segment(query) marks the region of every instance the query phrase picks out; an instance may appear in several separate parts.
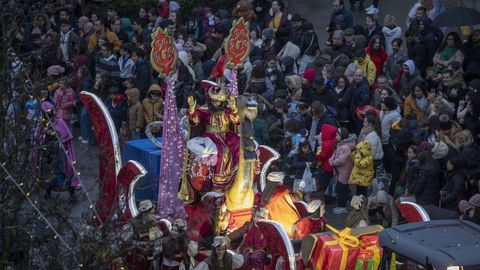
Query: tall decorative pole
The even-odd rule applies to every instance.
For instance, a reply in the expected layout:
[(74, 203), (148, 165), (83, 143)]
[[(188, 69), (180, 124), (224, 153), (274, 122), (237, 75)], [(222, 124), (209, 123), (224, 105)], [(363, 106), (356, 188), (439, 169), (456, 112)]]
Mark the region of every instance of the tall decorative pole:
[(175, 99), (174, 86), (175, 80), (172, 76), (175, 70), (178, 54), (171, 35), (165, 30), (158, 29), (153, 35), (151, 58), (152, 67), (163, 77), (167, 79), (167, 89), (165, 94), (164, 107), (164, 117), (160, 170), (158, 200), (157, 209), (160, 217), (172, 219), (177, 218), (183, 218), (184, 213), (183, 208), (184, 202), (177, 198), (177, 192), (179, 188), (182, 173), (184, 158), (184, 142), (182, 136), (179, 117)]

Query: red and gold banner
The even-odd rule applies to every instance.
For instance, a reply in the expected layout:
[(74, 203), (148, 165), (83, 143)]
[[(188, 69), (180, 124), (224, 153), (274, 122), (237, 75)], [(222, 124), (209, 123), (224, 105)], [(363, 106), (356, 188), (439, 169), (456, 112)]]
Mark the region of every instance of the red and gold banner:
[(359, 244), (359, 240), (355, 237), (350, 235), (351, 229), (349, 228), (345, 229), (340, 232), (327, 225), (333, 232), (330, 232), (314, 235), (316, 239), (316, 243), (311, 260), (312, 269), (320, 269), (339, 270), (354, 269), (360, 251)]
[(234, 22), (229, 35), (225, 44), (225, 53), (227, 56), (227, 64), (230, 68), (235, 69), (240, 68), (243, 64), (246, 58), (250, 52), (251, 44), (249, 34), (250, 32), (249, 27), (249, 23), (245, 21), (243, 17), (242, 17)]
[(158, 28), (156, 32), (152, 34), (152, 39), (150, 60), (153, 68), (162, 76), (167, 77), (173, 74), (175, 70), (178, 57), (178, 53), (172, 36), (168, 33), (168, 29), (164, 29)]

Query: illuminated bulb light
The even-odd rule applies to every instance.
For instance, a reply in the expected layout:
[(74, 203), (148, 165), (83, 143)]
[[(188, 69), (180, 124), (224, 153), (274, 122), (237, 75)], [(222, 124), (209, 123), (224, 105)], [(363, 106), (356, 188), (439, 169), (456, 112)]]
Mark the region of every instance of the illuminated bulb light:
[(90, 205), (89, 208), (92, 209), (93, 207), (93, 205)]
[(80, 172), (77, 172), (77, 175), (80, 176)]

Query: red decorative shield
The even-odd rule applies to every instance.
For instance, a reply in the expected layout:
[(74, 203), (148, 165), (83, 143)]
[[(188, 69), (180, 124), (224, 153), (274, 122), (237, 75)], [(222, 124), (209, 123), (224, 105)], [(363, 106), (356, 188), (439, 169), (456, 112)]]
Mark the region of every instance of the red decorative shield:
[(150, 60), (153, 68), (162, 75), (166, 77), (172, 75), (172, 74), (176, 68), (176, 66), (178, 55), (175, 44), (172, 37), (168, 32), (168, 29), (163, 30), (159, 27), (152, 37), (153, 40), (151, 45), (152, 47)]
[(227, 65), (234, 69), (238, 69), (243, 63), (248, 55), (250, 51), (251, 45), (249, 35), (249, 23), (245, 21), (243, 17), (242, 17), (234, 22), (230, 32), (230, 34), (225, 44), (225, 50), (227, 57)]

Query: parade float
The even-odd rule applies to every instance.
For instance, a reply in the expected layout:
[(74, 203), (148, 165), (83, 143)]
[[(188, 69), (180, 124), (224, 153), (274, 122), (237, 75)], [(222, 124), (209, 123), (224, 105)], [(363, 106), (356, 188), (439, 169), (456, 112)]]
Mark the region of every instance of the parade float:
[[(129, 269), (156, 269), (160, 264), (160, 253), (163, 257), (161, 269), (188, 269), (196, 265), (208, 267), (215, 259), (211, 256), (228, 247), (232, 249), (222, 255), (228, 257), (233, 265), (237, 257), (233, 250), (251, 260), (243, 262), (245, 269), (349, 269), (353, 264), (359, 269), (376, 269), (381, 255), (376, 234), (381, 230), (378, 226), (359, 232), (351, 232), (348, 228), (340, 232), (332, 228), (331, 232), (325, 233), (324, 206), (320, 200), (314, 200), (308, 204), (302, 201), (302, 191), (291, 193), (283, 184), (284, 173), (270, 171), (271, 164), (281, 156), (269, 146), (256, 144), (253, 135), (253, 120), (258, 112), (255, 98), (238, 95), (236, 74), (250, 52), (249, 25), (241, 18), (234, 23), (225, 45), (225, 59), (229, 72), (228, 79), (223, 74), (215, 81), (202, 81), (201, 85), (206, 97), (206, 104), (198, 104), (194, 97), (188, 97), (188, 109), (180, 110), (176, 106), (174, 89), (177, 55), (173, 40), (166, 30), (159, 29), (153, 36), (151, 58), (152, 65), (166, 83), (163, 123), (157, 123), (163, 127), (162, 138), (128, 142), (122, 153), (118, 135), (107, 109), (97, 96), (88, 92), (81, 92), (81, 99), (92, 120), (96, 135), (99, 155), (99, 176), (100, 194), (97, 204), (99, 220), (92, 222), (97, 226), (102, 222), (113, 219), (121, 220), (121, 227), (115, 230), (118, 247), (128, 242), (136, 244), (135, 248), (126, 254), (118, 255), (112, 267), (120, 265)], [(136, 193), (143, 180), (152, 178), (157, 184), (149, 189), (158, 189), (155, 208), (150, 200), (137, 200)], [(263, 243), (245, 243), (244, 239), (264, 239)], [(231, 241), (236, 239), (235, 233), (240, 234), (239, 241)], [(131, 154), (137, 144), (137, 154)]]

